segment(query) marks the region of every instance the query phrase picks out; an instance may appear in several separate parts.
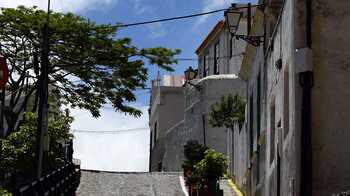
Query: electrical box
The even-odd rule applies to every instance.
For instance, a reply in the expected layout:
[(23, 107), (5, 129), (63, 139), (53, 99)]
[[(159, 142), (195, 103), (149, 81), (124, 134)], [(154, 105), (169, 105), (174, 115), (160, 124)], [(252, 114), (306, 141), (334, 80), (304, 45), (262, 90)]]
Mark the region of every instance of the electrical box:
[(309, 71), (313, 71), (313, 53), (312, 49), (308, 48), (301, 48), (295, 50), (295, 72), (297, 73)]

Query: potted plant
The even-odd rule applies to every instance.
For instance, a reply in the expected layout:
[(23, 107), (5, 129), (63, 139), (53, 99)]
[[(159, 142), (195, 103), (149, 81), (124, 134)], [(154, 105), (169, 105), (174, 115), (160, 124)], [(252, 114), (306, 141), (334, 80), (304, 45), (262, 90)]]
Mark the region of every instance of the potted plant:
[(210, 150), (206, 150), (204, 159), (203, 159), (194, 166), (200, 180), (196, 187), (197, 191), (197, 196), (201, 196), (218, 195), (222, 196), (223, 195), (223, 191), (219, 189), (219, 178), (222, 177), (226, 173), (228, 158), (224, 155), (220, 153), (216, 153), (213, 149), (208, 149)]
[(198, 175), (194, 166), (195, 165), (205, 157), (205, 152), (208, 148), (198, 143), (198, 141), (194, 140), (189, 140), (184, 147), (184, 149), (185, 161), (183, 161), (182, 166), (184, 173), (184, 177), (186, 185), (187, 186), (189, 191), (189, 195), (195, 195), (195, 192), (196, 188), (199, 184), (200, 180), (199, 175)]

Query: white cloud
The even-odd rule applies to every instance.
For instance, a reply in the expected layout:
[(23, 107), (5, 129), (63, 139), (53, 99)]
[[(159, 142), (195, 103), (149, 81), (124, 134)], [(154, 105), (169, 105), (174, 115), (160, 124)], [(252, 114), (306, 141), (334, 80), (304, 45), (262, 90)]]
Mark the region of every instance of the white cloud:
[[(219, 9), (227, 8), (230, 7), (231, 3), (233, 3), (237, 1), (227, 0), (214, 0), (216, 1), (208, 0), (204, 0), (204, 3), (202, 11), (205, 12), (213, 11)], [(210, 15), (206, 15), (199, 17), (196, 22), (194, 26), (197, 27), (206, 22), (206, 21)]]
[[(74, 133), (75, 137), (74, 144), (74, 158), (77, 158), (81, 160), (81, 168), (86, 169), (109, 171), (148, 171), (149, 155), (149, 141), (148, 114), (147, 107), (139, 108), (144, 114), (139, 118), (135, 118), (131, 116), (116, 112), (108, 107), (107, 109), (101, 109), (101, 118), (93, 118), (89, 112), (85, 110), (75, 109), (71, 109), (71, 115), (76, 117), (71, 126), (71, 130), (77, 130)], [(82, 132), (78, 130), (91, 131), (95, 132)], [(130, 130), (135, 128), (146, 128), (144, 129), (140, 129)], [(117, 132), (121, 130), (128, 130), (128, 131)]]
[[(77, 109), (71, 109), (71, 115), (74, 116), (75, 120), (71, 125), (71, 129), (83, 130), (102, 131), (107, 131), (122, 130), (136, 128), (143, 128), (148, 127), (148, 114), (147, 107), (139, 108), (144, 114), (139, 118), (134, 118), (134, 116), (126, 115), (119, 112), (115, 112), (111, 107), (107, 107), (101, 110), (101, 117), (97, 118), (93, 118), (89, 111), (85, 110)], [(132, 125), (132, 127), (129, 126)]]
[(148, 36), (152, 39), (155, 39), (163, 37), (166, 35), (166, 30), (163, 24), (159, 23), (155, 23), (151, 25), (149, 25), (150, 36)]
[(148, 16), (153, 13), (155, 12), (155, 8), (151, 6), (147, 5), (142, 5), (142, 1), (144, 0), (134, 0), (134, 12), (136, 16), (140, 16), (144, 15)]
[[(153, 20), (157, 20), (157, 10), (153, 7), (155, 6), (149, 5), (148, 6), (147, 1), (143, 0), (134, 0), (134, 14), (142, 19), (139, 20), (148, 20), (146, 21)], [(155, 39), (163, 37), (166, 35), (166, 30), (164, 25), (160, 23), (154, 23), (148, 25), (149, 35), (148, 37), (151, 39)], [(146, 16), (147, 17), (142, 17), (142, 16)]]
[[(55, 11), (58, 12), (85, 12), (91, 10), (103, 9), (107, 9), (109, 6), (118, 2), (117, 0), (63, 0), (57, 0), (55, 1), (50, 1), (50, 9)], [(47, 9), (48, 0), (8, 0), (4, 1), (0, 1), (0, 7), (8, 7), (15, 8), (19, 5), (24, 5), (28, 7), (30, 7), (34, 5), (38, 6), (38, 8), (46, 11)]]
[(167, 5), (171, 8), (174, 9), (175, 7), (175, 2), (176, 4), (175, 0), (163, 0), (160, 2)]

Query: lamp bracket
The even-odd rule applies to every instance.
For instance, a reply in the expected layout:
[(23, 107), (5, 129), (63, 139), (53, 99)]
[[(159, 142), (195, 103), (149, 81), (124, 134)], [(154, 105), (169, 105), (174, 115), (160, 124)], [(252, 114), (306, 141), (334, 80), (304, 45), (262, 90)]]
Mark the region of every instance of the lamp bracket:
[(260, 46), (260, 43), (263, 42), (264, 42), (264, 36), (260, 36), (244, 35), (239, 35), (233, 34), (232, 37), (235, 36), (236, 36), (237, 39), (239, 39), (239, 38), (244, 40), (250, 44), (254, 45), (255, 46)]
[(188, 82), (185, 82), (188, 84), (192, 86), (194, 86), (197, 91), (201, 91), (202, 87), (200, 85), (191, 83), (189, 80)]

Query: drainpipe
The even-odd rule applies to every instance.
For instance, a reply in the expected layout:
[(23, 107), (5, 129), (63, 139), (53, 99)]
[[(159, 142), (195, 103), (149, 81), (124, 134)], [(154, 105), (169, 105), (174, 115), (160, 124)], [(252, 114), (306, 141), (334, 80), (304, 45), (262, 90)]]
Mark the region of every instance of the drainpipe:
[(229, 129), (231, 129), (232, 137), (231, 136), (232, 141), (231, 146), (230, 145), (232, 152), (232, 158), (231, 162), (232, 160), (232, 164), (231, 167), (232, 165), (232, 169), (231, 173), (232, 171), (232, 176), (231, 178), (235, 179), (235, 174), (234, 176), (235, 172), (235, 154), (234, 149), (235, 151), (234, 135), (234, 128), (233, 126)]
[[(303, 90), (302, 101), (301, 138), (301, 168), (300, 191), (300, 196), (305, 196), (312, 195), (312, 138), (311, 115), (311, 90), (314, 84), (314, 76), (312, 71), (301, 72), (299, 78), (300, 85)], [(312, 13), (311, 0), (306, 0), (306, 26), (307, 34), (306, 32), (307, 44), (306, 42), (308, 48), (311, 48), (312, 40), (311, 29)]]
[(202, 120), (203, 124), (202, 122), (203, 132), (203, 137), (204, 139), (203, 138), (204, 146), (206, 146), (206, 138), (205, 123), (205, 116), (203, 112), (202, 116)]
[(150, 131), (150, 142), (149, 157), (149, 172), (153, 171), (152, 170), (151, 167), (152, 169), (151, 165), (152, 166), (151, 162), (152, 163), (151, 159), (152, 161), (152, 131)]
[(303, 89), (302, 102), (302, 117), (301, 124), (302, 122), (301, 135), (301, 169), (300, 196), (305, 196), (312, 195), (312, 155), (311, 122), (311, 90), (313, 86), (314, 81), (313, 72), (309, 71), (300, 73), (300, 85)]

